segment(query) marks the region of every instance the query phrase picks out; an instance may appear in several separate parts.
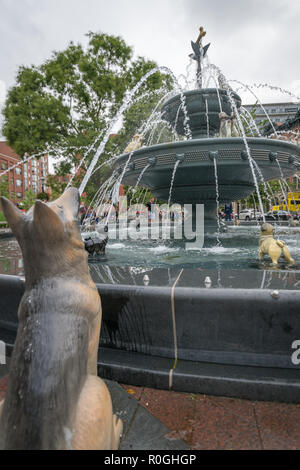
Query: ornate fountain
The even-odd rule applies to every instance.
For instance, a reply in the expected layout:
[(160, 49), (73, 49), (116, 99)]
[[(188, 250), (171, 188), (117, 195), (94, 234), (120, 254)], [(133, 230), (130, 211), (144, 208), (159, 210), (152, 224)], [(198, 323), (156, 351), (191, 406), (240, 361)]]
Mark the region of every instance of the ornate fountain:
[(219, 192), (219, 202), (224, 203), (248, 197), (255, 189), (254, 168), (257, 164), (265, 181), (277, 178), (287, 177), (294, 174), (296, 170), (295, 162), (300, 155), (300, 147), (287, 142), (259, 137), (237, 137), (235, 119), (239, 121), (239, 111), (242, 101), (238, 94), (232, 91), (221, 74), (218, 78), (220, 88), (202, 88), (202, 64), (209, 45), (203, 46), (201, 41), (206, 32), (200, 27), (200, 34), (196, 42), (191, 41), (193, 52), (190, 57), (197, 61), (197, 89), (173, 96), (164, 103), (161, 109), (161, 118), (171, 125), (179, 136), (189, 136), (184, 140), (144, 147), (130, 153), (126, 153), (117, 158), (116, 167), (121, 172), (130, 157), (123, 179), (123, 183), (134, 186), (144, 168), (150, 165), (141, 178), (140, 185), (148, 188), (160, 200), (168, 201), (171, 179), (175, 163), (179, 161), (174, 181), (171, 197), (172, 203), (204, 203), (206, 219), (216, 219), (216, 188), (214, 160), (217, 164)]
[[(101, 297), (103, 312), (98, 367), (101, 376), (124, 383), (181, 391), (247, 398), (254, 400), (272, 400), (298, 403), (300, 394), (299, 365), (292, 362), (293, 344), (300, 336), (299, 308), (300, 300), (300, 274), (298, 228), (287, 227), (296, 254), (294, 267), (273, 268), (256, 261), (258, 245), (257, 234), (259, 228), (255, 227), (230, 227), (222, 239), (224, 247), (208, 246), (199, 251), (184, 250), (179, 239), (172, 253), (163, 251), (156, 261), (157, 249), (169, 247), (157, 245), (157, 240), (139, 241), (122, 239), (122, 243), (108, 243), (107, 257), (89, 265)], [(191, 59), (197, 62), (196, 84), (194, 90), (180, 93), (164, 102), (160, 115), (181, 137), (175, 142), (138, 148), (139, 135), (123, 155), (116, 158), (116, 169), (122, 176), (122, 183), (134, 186), (138, 183), (151, 190), (158, 199), (180, 203), (204, 203), (206, 220), (215, 229), (217, 200), (222, 203), (244, 198), (257, 189), (257, 175), (267, 180), (293, 175), (297, 169), (300, 147), (284, 141), (263, 138), (245, 137), (240, 121), (241, 98), (231, 90), (223, 76), (219, 74), (217, 88), (203, 88), (203, 61), (210, 45), (201, 45), (205, 33), (202, 27), (197, 41), (192, 43)], [(18, 306), (25, 290), (24, 280), (17, 276), (0, 275), (0, 338), (11, 351), (15, 340)], [(94, 157), (82, 184), (82, 191), (113, 129), (113, 121)], [(114, 174), (112, 181), (118, 191), (121, 178)], [(95, 243), (88, 242), (87, 249), (95, 250)], [(221, 256), (230, 246), (230, 257)], [(131, 102), (128, 98), (122, 110)], [(216, 237), (206, 237), (215, 243)], [(219, 193), (217, 198), (216, 173)], [(241, 131), (238, 135), (236, 122)]]

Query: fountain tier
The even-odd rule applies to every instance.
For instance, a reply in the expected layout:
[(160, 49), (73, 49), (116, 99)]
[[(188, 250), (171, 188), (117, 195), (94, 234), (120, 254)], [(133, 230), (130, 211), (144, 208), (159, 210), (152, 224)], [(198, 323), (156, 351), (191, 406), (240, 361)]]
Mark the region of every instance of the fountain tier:
[[(168, 201), (171, 177), (175, 163), (180, 160), (176, 173), (171, 198), (171, 202), (180, 204), (195, 203), (204, 203), (209, 210), (205, 217), (215, 217), (216, 191), (214, 168), (214, 157), (217, 162), (219, 189), (219, 201), (222, 203), (241, 199), (246, 197), (255, 190), (254, 182), (243, 138), (210, 138), (208, 139), (195, 139), (157, 145), (135, 151), (132, 155), (123, 178), (123, 183), (129, 185), (135, 185), (141, 172), (146, 166), (150, 165), (141, 178), (140, 185), (149, 188), (159, 200)], [(261, 138), (247, 138), (252, 159), (257, 163), (265, 180), (291, 176), (297, 171), (297, 159), (300, 155), (300, 147), (283, 141)], [(124, 154), (118, 158), (116, 165), (122, 172), (130, 154)]]
[[(219, 114), (221, 110), (230, 116), (232, 111), (229, 95), (225, 89), (209, 88), (189, 91), (183, 93), (187, 115), (189, 119), (188, 124), (192, 134), (192, 139), (202, 138), (212, 136), (219, 132), (220, 124)], [(171, 124), (178, 134), (185, 135), (185, 114), (183, 110), (182, 99), (181, 95), (177, 95), (165, 102), (161, 111), (162, 118)], [(232, 92), (231, 95), (238, 110), (241, 105), (241, 99), (236, 93)]]

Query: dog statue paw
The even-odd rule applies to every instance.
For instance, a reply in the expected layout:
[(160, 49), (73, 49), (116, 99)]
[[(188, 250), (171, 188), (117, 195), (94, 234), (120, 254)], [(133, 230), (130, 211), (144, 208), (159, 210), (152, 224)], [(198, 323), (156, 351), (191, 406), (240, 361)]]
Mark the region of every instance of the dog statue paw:
[(274, 239), (274, 232), (275, 228), (271, 224), (267, 223), (263, 223), (261, 226), (261, 233), (259, 243), (259, 259), (262, 260), (266, 254), (271, 258), (273, 265), (278, 265), (278, 260), (282, 254), (289, 265), (294, 264), (294, 260), (291, 256), (289, 251), (286, 245), (283, 241)]
[(111, 397), (106, 385), (97, 375), (98, 348), (101, 324), (101, 300), (96, 286), (90, 276), (87, 253), (79, 231), (77, 218), (80, 200), (78, 189), (70, 188), (56, 201), (47, 203), (37, 200), (32, 208), (25, 214), (6, 198), (1, 198), (4, 214), (22, 250), (25, 272), (25, 291), (20, 303), (18, 313), (19, 322), (16, 340), (11, 360), (5, 399), (0, 405), (0, 449), (41, 450), (65, 450), (70, 449), (93, 450), (117, 450), (123, 423), (113, 414)]

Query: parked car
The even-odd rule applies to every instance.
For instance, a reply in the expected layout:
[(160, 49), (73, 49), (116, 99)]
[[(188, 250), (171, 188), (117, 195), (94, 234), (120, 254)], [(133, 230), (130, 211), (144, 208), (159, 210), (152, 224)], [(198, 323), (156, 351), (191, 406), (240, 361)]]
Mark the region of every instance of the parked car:
[[(292, 218), (298, 218), (298, 215), (296, 214), (291, 214), (286, 211), (282, 210), (277, 210), (279, 211), (270, 211), (265, 214), (265, 219), (268, 223), (269, 220), (270, 222), (274, 221), (287, 221), (291, 219)], [(262, 217), (260, 217), (259, 220), (262, 221)]]
[(242, 220), (249, 221), (261, 218), (262, 216), (261, 212), (257, 211), (254, 211), (254, 209), (245, 209), (239, 212), (239, 220)]
[(265, 215), (269, 218), (275, 220), (288, 220), (292, 217), (291, 214), (286, 211), (282, 210), (277, 210), (279, 211), (270, 211)]

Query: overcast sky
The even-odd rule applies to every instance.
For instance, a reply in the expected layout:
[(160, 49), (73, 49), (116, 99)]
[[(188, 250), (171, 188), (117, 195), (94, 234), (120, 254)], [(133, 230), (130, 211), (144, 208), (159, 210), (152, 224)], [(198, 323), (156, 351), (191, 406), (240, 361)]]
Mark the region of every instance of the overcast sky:
[[(66, 47), (70, 41), (86, 43), (85, 33), (89, 31), (98, 31), (122, 36), (126, 42), (134, 48), (136, 54), (155, 60), (158, 64), (168, 66), (177, 75), (184, 73), (187, 65), (191, 39), (196, 40), (201, 24), (207, 31), (205, 42), (211, 42), (209, 60), (219, 66), (227, 78), (237, 79), (247, 83), (266, 83), (288, 89), (300, 96), (300, 63), (299, 56), (300, 34), (300, 0), (111, 0), (0, 0), (0, 101), (4, 100), (7, 89), (14, 84), (15, 76), (19, 65), (38, 65), (51, 56), (52, 50), (60, 50)], [(268, 96), (260, 92), (262, 98), (268, 101)]]

